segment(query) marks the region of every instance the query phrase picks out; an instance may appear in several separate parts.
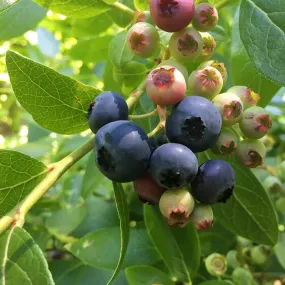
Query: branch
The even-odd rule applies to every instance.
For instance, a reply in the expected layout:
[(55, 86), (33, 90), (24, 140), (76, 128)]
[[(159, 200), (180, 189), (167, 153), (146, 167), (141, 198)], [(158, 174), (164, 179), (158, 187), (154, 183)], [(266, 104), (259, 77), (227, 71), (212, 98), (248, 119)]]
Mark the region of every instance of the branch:
[(27, 213), (31, 208), (51, 187), (65, 172), (79, 160), (93, 149), (93, 136), (89, 141), (84, 144), (70, 154), (60, 161), (51, 165), (50, 165), (48, 174), (26, 197), (26, 198), (15, 207), (0, 220), (0, 233), (7, 229), (11, 223), (18, 223), (18, 221), (24, 220), (24, 218)]
[(165, 128), (166, 119), (167, 117), (167, 113), (166, 108), (161, 106), (157, 105), (157, 111), (159, 115), (160, 121), (156, 127), (149, 133), (148, 132), (148, 137), (152, 137), (153, 136), (157, 133), (164, 128)]
[(135, 91), (133, 91), (129, 98), (126, 101), (129, 108), (130, 109), (140, 98), (144, 92), (145, 88), (145, 81), (143, 81)]
[(129, 15), (130, 16), (134, 17), (135, 13), (135, 11), (123, 4), (118, 2), (111, 4), (110, 6), (118, 10), (119, 10), (120, 13), (124, 13)]
[(139, 115), (129, 115), (129, 119), (131, 120), (142, 119), (146, 118), (151, 117), (157, 114), (157, 109), (154, 110), (148, 113)]

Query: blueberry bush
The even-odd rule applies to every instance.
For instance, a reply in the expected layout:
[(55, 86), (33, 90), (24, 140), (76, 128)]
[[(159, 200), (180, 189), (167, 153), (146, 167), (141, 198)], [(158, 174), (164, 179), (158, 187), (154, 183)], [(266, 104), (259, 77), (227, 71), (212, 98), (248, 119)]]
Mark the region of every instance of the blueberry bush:
[(285, 106), (284, 102), (285, 40), (285, 2), (276, 0), (71, 0), (3, 0), (0, 4), (0, 274), (0, 285), (94, 285), (257, 285), (285, 285)]

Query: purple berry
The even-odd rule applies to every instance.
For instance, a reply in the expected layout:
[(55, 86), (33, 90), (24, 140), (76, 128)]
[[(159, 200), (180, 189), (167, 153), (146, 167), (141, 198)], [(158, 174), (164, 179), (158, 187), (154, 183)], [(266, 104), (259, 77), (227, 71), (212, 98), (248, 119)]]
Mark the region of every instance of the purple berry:
[(266, 153), (266, 149), (263, 143), (259, 140), (250, 139), (246, 139), (241, 142), (238, 145), (236, 153), (236, 158), (239, 163), (250, 168), (255, 168), (262, 165), (263, 164)]
[(257, 105), (260, 99), (260, 95), (256, 93), (251, 89), (244, 86), (234, 86), (227, 91), (227, 93), (232, 93), (238, 96), (241, 100), (243, 104), (244, 108), (244, 110), (250, 107)]
[(210, 227), (213, 226), (213, 212), (211, 207), (207, 205), (200, 204), (196, 204), (194, 210), (190, 216), (190, 223), (194, 224), (197, 230), (206, 230)]
[(269, 130), (271, 129), (272, 125), (272, 120), (269, 113), (264, 109), (261, 107), (255, 106), (249, 108), (244, 112), (242, 117), (239, 123), (240, 128), (243, 134), (248, 138), (255, 139), (259, 139), (266, 135)]
[(184, 77), (180, 71), (176, 68), (172, 66), (162, 66), (157, 68), (150, 72), (147, 78), (146, 87), (146, 92), (150, 99), (155, 103), (162, 106), (169, 106), (174, 105), (183, 99), (185, 95), (186, 91), (186, 83)]
[(115, 92), (111, 91), (105, 91), (95, 98), (92, 104), (90, 105), (87, 116), (89, 126), (93, 133), (96, 133), (100, 128), (109, 123), (114, 121), (123, 120), (128, 120), (128, 107), (126, 102), (124, 98), (119, 94)]
[(150, 0), (150, 12), (153, 20), (158, 27), (162, 30), (169, 32), (176, 32), (181, 30), (188, 26), (191, 21), (193, 17), (195, 8), (194, 4), (194, 0)]
[(196, 4), (194, 16), (192, 22), (193, 27), (194, 27), (199, 31), (203, 32), (208, 31), (215, 27), (219, 20), (218, 13), (217, 9), (212, 5), (208, 3), (202, 3), (197, 5)]
[(153, 179), (150, 173), (148, 171), (145, 176), (133, 182), (134, 188), (142, 202), (147, 203), (154, 205), (158, 204), (160, 198), (165, 191), (165, 189), (158, 185)]
[(222, 160), (209, 160), (201, 165), (199, 168), (198, 173), (191, 185), (192, 191), (192, 195), (200, 202), (207, 205), (215, 204), (221, 202), (225, 203), (228, 199), (232, 196), (235, 184), (235, 174), (233, 168), (226, 162)]
[(197, 32), (194, 28), (190, 27), (187, 27), (187, 28), (181, 31), (174, 33), (173, 34), (170, 39), (169, 46), (170, 52), (172, 56), (178, 60), (183, 61), (187, 61), (192, 60), (196, 58), (201, 54), (203, 47), (203, 41), (201, 36), (199, 32)]
[(212, 102), (216, 107), (219, 111), (221, 115), (223, 120), (223, 125), (228, 126), (236, 124), (241, 119), (243, 112), (243, 105), (239, 97), (233, 94), (229, 93), (222, 93), (213, 98)]
[(231, 155), (236, 151), (237, 145), (239, 141), (239, 139), (235, 133), (230, 129), (226, 128), (227, 129), (222, 129), (222, 131), (219, 138), (214, 147), (211, 148), (212, 152), (218, 155), (230, 156)]
[(207, 99), (211, 99), (218, 94), (219, 94), (222, 89), (223, 85), (223, 80), (221, 75), (219, 71), (216, 69), (212, 67), (208, 66), (203, 69), (193, 71), (190, 75), (188, 81), (188, 85), (190, 93), (190, 94), (194, 95), (198, 95), (207, 98)]
[(200, 33), (202, 37), (203, 45), (202, 53), (196, 59), (196, 61), (201, 62), (208, 60), (212, 55), (213, 54), (216, 47), (216, 42), (211, 34), (210, 34), (206, 32), (202, 33), (202, 32)]
[(157, 31), (151, 24), (143, 22), (139, 22), (132, 26), (128, 32), (127, 37), (127, 41), (130, 48), (135, 55), (141, 57), (147, 58), (151, 56), (158, 50), (160, 43), (159, 35)]
[(189, 221), (188, 219), (193, 210), (195, 205), (195, 201), (191, 194), (187, 190), (182, 188), (183, 189), (168, 190), (164, 192), (160, 199), (159, 203), (159, 207), (162, 214), (167, 220), (169, 226), (174, 227), (184, 227)]

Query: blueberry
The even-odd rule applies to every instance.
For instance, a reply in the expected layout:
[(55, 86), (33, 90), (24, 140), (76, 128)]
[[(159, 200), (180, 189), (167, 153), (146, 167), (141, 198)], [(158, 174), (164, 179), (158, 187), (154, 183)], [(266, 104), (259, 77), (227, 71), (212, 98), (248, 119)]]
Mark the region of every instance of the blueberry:
[(173, 143), (168, 143), (163, 145), (156, 149), (151, 158), (150, 165), (150, 169), (153, 179), (160, 185), (168, 189), (173, 189), (180, 188), (192, 182), (197, 173), (198, 169), (198, 164), (197, 159), (193, 152), (186, 147), (182, 145)]
[(105, 91), (95, 98), (92, 104), (90, 105), (87, 116), (89, 126), (93, 133), (96, 133), (100, 128), (108, 123), (115, 121), (122, 120), (128, 120), (128, 107), (126, 102), (122, 96), (115, 92), (111, 91)]
[(233, 192), (235, 184), (235, 174), (233, 168), (226, 162), (222, 160), (209, 160), (201, 165), (199, 168), (198, 173), (195, 179), (191, 184), (193, 196), (200, 202), (204, 204), (209, 205), (214, 204), (220, 202), (226, 202), (231, 196)]
[(184, 145), (191, 149), (194, 152), (200, 152), (205, 150), (214, 146), (219, 137), (220, 131), (221, 133), (222, 121), (221, 117), (215, 106), (208, 100), (202, 97), (196, 96), (191, 96), (184, 99), (174, 107), (170, 116), (168, 116), (166, 123), (166, 135), (171, 142), (179, 143)]
[(100, 128), (95, 137), (95, 151), (96, 163), (100, 171), (111, 180), (118, 182), (130, 182), (141, 178), (146, 173), (151, 154), (151, 148), (149, 144), (147, 135), (139, 126), (132, 122), (121, 120), (120, 121), (112, 122)]

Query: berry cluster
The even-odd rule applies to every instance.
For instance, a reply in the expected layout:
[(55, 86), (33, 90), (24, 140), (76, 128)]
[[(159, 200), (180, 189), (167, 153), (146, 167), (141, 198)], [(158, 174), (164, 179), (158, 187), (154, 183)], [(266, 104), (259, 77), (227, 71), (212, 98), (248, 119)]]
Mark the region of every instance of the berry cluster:
[[(155, 57), (160, 47), (160, 38), (158, 30), (151, 23), (155, 23), (157, 27), (164, 31), (173, 33), (170, 38), (168, 52), (172, 58), (166, 58), (148, 74), (145, 86), (147, 94), (151, 101), (169, 113), (163, 124), (166, 133), (160, 132), (150, 139), (143, 129), (128, 119), (128, 105), (121, 95), (110, 91), (101, 93), (90, 106), (87, 116), (90, 128), (95, 134), (95, 145), (96, 163), (100, 171), (111, 180), (118, 182), (133, 182), (135, 190), (142, 201), (152, 204), (158, 204), (162, 214), (172, 227), (183, 227), (191, 221), (199, 230), (208, 228), (213, 222), (213, 213), (210, 205), (221, 202), (225, 203), (232, 195), (235, 183), (235, 174), (233, 168), (226, 161), (217, 159), (207, 161), (199, 166), (196, 154), (211, 149), (215, 154), (229, 156), (235, 154), (238, 161), (243, 165), (250, 167), (256, 167), (262, 164), (265, 153), (265, 147), (259, 139), (265, 135), (271, 126), (271, 118), (263, 108), (256, 106), (260, 96), (248, 88), (240, 86), (232, 87), (225, 93), (221, 93), (227, 80), (227, 71), (223, 63), (213, 60), (207, 61), (213, 54), (216, 44), (212, 36), (208, 32), (218, 23), (218, 12), (210, 3), (202, 3), (195, 6), (193, 0), (150, 0), (150, 13), (138, 13), (135, 22), (129, 30), (126, 39), (129, 47), (135, 56), (146, 58)], [(188, 78), (189, 67), (186, 62), (198, 63)]]

